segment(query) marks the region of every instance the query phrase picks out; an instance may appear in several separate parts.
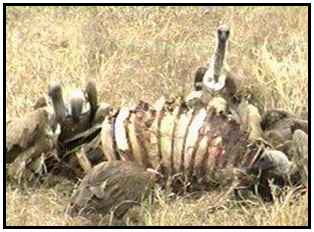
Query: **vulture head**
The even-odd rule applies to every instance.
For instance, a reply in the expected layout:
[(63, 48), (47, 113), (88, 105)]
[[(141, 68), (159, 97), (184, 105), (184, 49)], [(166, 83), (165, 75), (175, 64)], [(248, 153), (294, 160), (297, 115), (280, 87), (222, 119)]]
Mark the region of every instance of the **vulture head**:
[[(242, 170), (246, 177), (246, 183), (249, 188), (255, 192), (257, 189), (257, 194), (261, 196), (263, 200), (268, 201), (272, 201), (273, 197), (270, 183), (275, 185), (281, 187), (292, 184), (291, 181), (291, 177), (296, 173), (296, 167), (293, 162), (291, 162), (283, 152), (277, 150), (273, 150), (267, 149), (257, 157), (249, 167)], [(247, 189), (246, 187), (242, 189)]]
[(220, 25), (217, 29), (217, 35), (218, 41), (225, 43), (228, 39), (230, 34), (230, 30), (229, 26), (225, 25)]

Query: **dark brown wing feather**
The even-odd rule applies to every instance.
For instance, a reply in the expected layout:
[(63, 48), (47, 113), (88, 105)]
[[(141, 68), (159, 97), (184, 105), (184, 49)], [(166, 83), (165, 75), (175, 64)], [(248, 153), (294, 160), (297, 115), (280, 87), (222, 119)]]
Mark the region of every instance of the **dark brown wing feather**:
[(10, 122), (6, 125), (6, 162), (11, 162), (22, 152), (31, 146), (33, 146), (37, 140), (45, 135), (48, 128), (48, 113), (46, 108), (40, 108), (36, 110), (27, 114), (22, 117), (17, 119)]
[(70, 207), (67, 213), (73, 216), (85, 207), (91, 208), (105, 214), (112, 210), (115, 212), (115, 216), (122, 217), (127, 211), (131, 207), (135, 204), (138, 204), (146, 192), (151, 186), (153, 182), (153, 176), (142, 167), (133, 162), (123, 161), (113, 161), (111, 162), (102, 162), (90, 170), (84, 178), (72, 198)]

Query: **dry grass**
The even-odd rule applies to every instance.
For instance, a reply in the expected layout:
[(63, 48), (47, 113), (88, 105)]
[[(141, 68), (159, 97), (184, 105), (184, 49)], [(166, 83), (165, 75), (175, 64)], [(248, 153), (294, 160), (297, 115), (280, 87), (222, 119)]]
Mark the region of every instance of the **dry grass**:
[(186, 196), (176, 196), (174, 200), (172, 195), (164, 191), (157, 189), (153, 200), (149, 199), (143, 202), (143, 204), (130, 210), (126, 217), (121, 220), (115, 220), (109, 215), (93, 215), (88, 218), (81, 217), (69, 218), (64, 215), (65, 206), (68, 202), (70, 193), (69, 183), (63, 183), (51, 188), (44, 186), (33, 188), (22, 189), (16, 186), (9, 185), (7, 188), (7, 212), (6, 216), (8, 225), (40, 225), (44, 226), (55, 225), (67, 226), (90, 225), (129, 225), (134, 226), (139, 225), (154, 226), (191, 226), (195, 225), (208, 226), (270, 226), (274, 225), (283, 226), (303, 226), (308, 224), (307, 209), (307, 194), (300, 196), (292, 195), (292, 189), (288, 190), (286, 197), (271, 204), (266, 204), (255, 198), (241, 202), (233, 200), (228, 196), (218, 206), (216, 201), (220, 199), (221, 193), (217, 192), (204, 193), (201, 197), (196, 199)]
[[(261, 110), (276, 107), (284, 108), (303, 118), (307, 118), (308, 106), (308, 29), (307, 7), (219, 7), (215, 8), (195, 7), (15, 7), (9, 6), (6, 13), (7, 20), (6, 45), (7, 50), (6, 71), (6, 113), (7, 119), (22, 115), (29, 110), (39, 96), (45, 94), (49, 83), (56, 80), (70, 87), (82, 87), (89, 78), (97, 79), (100, 96), (103, 101), (117, 106), (127, 102), (142, 99), (153, 101), (161, 95), (184, 94), (190, 90), (194, 72), (198, 66), (205, 65), (214, 47), (214, 29), (221, 23), (228, 23), (233, 29), (227, 58), (230, 69), (248, 79), (249, 91), (254, 93), (260, 104)], [(308, 206), (307, 195), (302, 196), (298, 201), (288, 198), (270, 205), (255, 200), (244, 206), (230, 199), (217, 210), (212, 210), (211, 206), (219, 193), (207, 193), (198, 200), (181, 197), (173, 201), (166, 192), (158, 191), (158, 197), (152, 202), (144, 202), (143, 206), (133, 209), (124, 223), (132, 225), (308, 225)], [(71, 191), (62, 187), (72, 185), (62, 183), (53, 187), (43, 185), (38, 188), (17, 186), (9, 181), (6, 191), (7, 199), (6, 206), (7, 210), (6, 219), (8, 225), (76, 225), (121, 223), (111, 221), (110, 216), (102, 217), (95, 217), (92, 221), (84, 218), (65, 219), (63, 212)]]

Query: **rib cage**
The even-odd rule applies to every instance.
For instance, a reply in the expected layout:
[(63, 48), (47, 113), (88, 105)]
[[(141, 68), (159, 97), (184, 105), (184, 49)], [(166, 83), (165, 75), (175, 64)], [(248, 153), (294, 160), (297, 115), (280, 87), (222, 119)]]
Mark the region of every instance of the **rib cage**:
[(130, 108), (122, 107), (113, 120), (107, 119), (103, 122), (103, 128), (101, 133), (102, 147), (107, 160), (130, 160), (138, 163), (147, 168), (152, 168), (167, 176), (175, 175), (181, 173), (189, 177), (195, 176), (201, 177), (225, 168), (238, 166), (248, 164), (252, 158), (249, 154), (244, 157), (247, 143), (247, 134), (241, 131), (238, 123), (222, 113), (217, 113), (214, 107), (207, 110), (205, 108), (197, 109), (190, 109), (186, 108), (183, 102), (176, 105), (176, 103), (167, 103), (163, 98), (154, 106), (148, 106), (145, 110), (141, 104), (136, 107)]

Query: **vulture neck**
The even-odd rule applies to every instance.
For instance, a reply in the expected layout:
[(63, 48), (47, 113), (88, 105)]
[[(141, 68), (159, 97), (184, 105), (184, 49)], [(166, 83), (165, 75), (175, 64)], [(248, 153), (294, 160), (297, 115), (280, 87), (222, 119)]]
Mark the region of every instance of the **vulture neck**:
[(66, 110), (65, 106), (62, 95), (61, 97), (60, 97), (53, 99), (52, 100), (53, 104), (53, 108), (55, 112), (57, 121), (59, 122), (63, 122), (64, 119), (66, 115)]
[(223, 65), (223, 63), (225, 55), (226, 45), (226, 41), (221, 41), (223, 40), (218, 39), (218, 43), (213, 57), (213, 72), (215, 82), (217, 83), (219, 79)]

